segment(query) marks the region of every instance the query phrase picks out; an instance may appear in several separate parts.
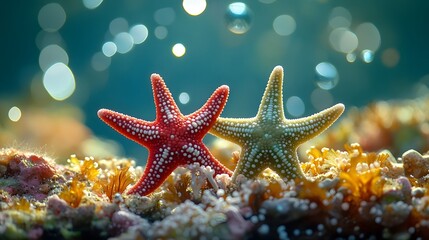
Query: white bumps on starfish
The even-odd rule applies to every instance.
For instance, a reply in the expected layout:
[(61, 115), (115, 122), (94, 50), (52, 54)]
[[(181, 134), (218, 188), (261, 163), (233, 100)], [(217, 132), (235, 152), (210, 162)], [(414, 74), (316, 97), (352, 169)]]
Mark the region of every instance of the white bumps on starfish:
[(242, 147), (239, 161), (233, 175), (233, 180), (241, 174), (248, 178), (255, 178), (264, 170), (268, 167), (277, 173), (281, 178), (288, 179), (305, 178), (299, 164), (296, 151), (298, 146), (321, 133), (337, 120), (343, 112), (345, 108), (343, 104), (338, 104), (313, 115), (307, 117), (296, 119), (286, 119), (284, 115), (282, 90), (283, 80), (283, 68), (280, 66), (276, 66), (271, 74), (257, 113), (256, 117), (250, 118), (218, 118), (215, 124), (209, 132), (215, 135), (237, 144)]

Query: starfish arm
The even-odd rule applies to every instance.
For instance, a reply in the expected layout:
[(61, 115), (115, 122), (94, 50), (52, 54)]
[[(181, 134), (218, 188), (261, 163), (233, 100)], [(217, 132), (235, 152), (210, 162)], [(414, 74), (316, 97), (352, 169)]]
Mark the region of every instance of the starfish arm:
[(265, 162), (263, 160), (263, 155), (264, 156), (262, 152), (258, 146), (254, 146), (251, 148), (243, 147), (240, 157), (239, 161), (235, 169), (232, 178), (232, 180), (234, 183), (238, 175), (242, 174), (243, 175), (247, 178), (252, 179), (256, 178), (267, 166), (264, 166)]
[(151, 193), (161, 185), (165, 180), (183, 161), (182, 161), (172, 154), (169, 147), (163, 147), (165, 148), (160, 148), (155, 151), (150, 151), (146, 166), (143, 174), (136, 184), (126, 193), (129, 194), (137, 194), (141, 196), (147, 195)]
[(291, 128), (291, 135), (295, 136), (296, 142), (298, 145), (318, 135), (334, 123), (341, 115), (344, 111), (345, 108), (343, 104), (337, 104), (333, 106), (320, 112), (310, 116), (303, 118), (292, 120), (287, 120), (287, 123), (284, 125)]
[(257, 117), (263, 121), (275, 121), (273, 122), (279, 121), (284, 118), (283, 99), (282, 95), (283, 75), (283, 68), (280, 66), (276, 66), (273, 70), (270, 76), (263, 96), (260, 104), (258, 112)]
[(195, 133), (200, 140), (203, 137), (213, 125), (221, 113), (226, 103), (228, 97), (229, 91), (229, 86), (223, 85), (215, 90), (214, 92), (204, 105), (198, 110), (193, 113), (184, 117), (187, 119), (186, 124), (188, 124), (188, 129), (191, 133)]
[(216, 159), (210, 152), (205, 145), (201, 144), (197, 145), (193, 145), (188, 144), (187, 146), (188, 148), (184, 150), (187, 154), (188, 159), (187, 164), (192, 164), (196, 162), (197, 162), (202, 166), (208, 166), (215, 171), (214, 175), (223, 174), (227, 174), (230, 176), (232, 175), (232, 171), (227, 168)]
[(160, 137), (159, 134), (159, 129), (154, 123), (135, 118), (127, 115), (106, 109), (101, 109), (98, 111), (98, 115), (101, 120), (121, 134), (134, 141), (142, 145), (147, 146), (149, 142)]
[(255, 122), (255, 118), (225, 118), (219, 117), (216, 122), (210, 130), (209, 132), (214, 135), (235, 143), (241, 145), (252, 138), (251, 134), (256, 124)]
[(299, 163), (297, 155), (295, 150), (291, 151), (284, 148), (278, 147), (273, 147), (273, 155), (274, 161), (271, 161), (269, 167), (279, 175), (283, 179), (292, 180), (298, 178), (305, 178)]
[(156, 110), (156, 120), (160, 122), (165, 124), (174, 123), (174, 119), (182, 116), (182, 115), (170, 92), (161, 76), (157, 74), (151, 74), (151, 80)]

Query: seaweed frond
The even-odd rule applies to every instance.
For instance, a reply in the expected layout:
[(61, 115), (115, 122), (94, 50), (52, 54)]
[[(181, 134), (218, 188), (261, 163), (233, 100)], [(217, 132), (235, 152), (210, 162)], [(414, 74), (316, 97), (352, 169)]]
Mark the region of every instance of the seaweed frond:
[(116, 193), (118, 193), (122, 194), (128, 186), (134, 182), (135, 180), (129, 170), (130, 166), (126, 166), (124, 167), (115, 169), (112, 175), (110, 175), (107, 181), (99, 181), (98, 183), (99, 185), (94, 187), (101, 187), (102, 191), (106, 194), (110, 201), (112, 201), (113, 197)]

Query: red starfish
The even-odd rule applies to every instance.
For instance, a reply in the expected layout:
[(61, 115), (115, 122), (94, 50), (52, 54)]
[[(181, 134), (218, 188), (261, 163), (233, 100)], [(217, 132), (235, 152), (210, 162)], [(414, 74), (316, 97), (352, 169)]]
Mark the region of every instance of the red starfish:
[(161, 77), (157, 74), (152, 74), (151, 79), (153, 92), (156, 108), (156, 117), (155, 121), (151, 122), (139, 119), (109, 110), (104, 109), (98, 110), (98, 116), (107, 124), (126, 137), (148, 148), (149, 154), (146, 167), (142, 176), (138, 182), (128, 191), (128, 194), (138, 194), (142, 196), (149, 194), (162, 184), (165, 180), (178, 166), (183, 165), (197, 163), (204, 166), (209, 166), (215, 170), (215, 175), (225, 173), (231, 175), (231, 171), (218, 162), (203, 143), (202, 140), (204, 136), (214, 124), (217, 118), (221, 113), (226, 102), (229, 92), (229, 88), (225, 85), (218, 88), (201, 108), (195, 112), (185, 116), (181, 113), (172, 96)]

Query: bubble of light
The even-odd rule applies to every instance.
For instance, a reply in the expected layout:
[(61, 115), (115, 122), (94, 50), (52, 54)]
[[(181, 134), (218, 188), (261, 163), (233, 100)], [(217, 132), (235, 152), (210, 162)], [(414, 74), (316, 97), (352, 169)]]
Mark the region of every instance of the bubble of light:
[(94, 70), (100, 72), (104, 71), (110, 66), (111, 62), (111, 58), (107, 56), (100, 52), (94, 54), (91, 60), (91, 65)]
[(177, 57), (181, 57), (186, 53), (186, 49), (184, 45), (180, 43), (175, 44), (172, 48), (172, 53)]
[(225, 17), (226, 17), (227, 28), (232, 32), (236, 34), (243, 34), (247, 32), (250, 28), (252, 15), (251, 11), (245, 3), (241, 2), (235, 2), (228, 5)]
[(42, 70), (44, 72), (55, 63), (60, 62), (64, 63), (64, 64), (68, 65), (69, 61), (69, 58), (67, 53), (64, 49), (59, 46), (55, 44), (47, 46), (43, 48), (39, 55), (39, 65)]
[(47, 4), (41, 8), (38, 14), (38, 22), (41, 28), (45, 31), (50, 32), (54, 32), (59, 30), (64, 24), (66, 20), (66, 13), (61, 5), (57, 3), (50, 3), (48, 4)]
[(348, 10), (346, 8), (342, 7), (336, 7), (332, 9), (329, 19), (329, 24), (333, 29), (343, 27), (343, 28), (347, 28), (350, 27), (352, 18), (352, 16)]
[(330, 42), (332, 47), (337, 51), (345, 53), (350, 53), (354, 51), (357, 48), (358, 44), (358, 39), (356, 35), (352, 32), (345, 28), (335, 28), (331, 33), (329, 37)]
[(104, 0), (83, 0), (83, 3), (86, 8), (90, 9), (94, 9), (98, 7), (103, 1)]
[(132, 48), (134, 44), (134, 41), (132, 37), (129, 33), (125, 32), (120, 32), (122, 33), (118, 33), (114, 38), (114, 41), (112, 41), (116, 44), (118, 53), (124, 54), (130, 51)]
[(337, 84), (339, 80), (339, 76), (337, 70), (333, 64), (326, 62), (321, 62), (315, 67), (316, 77), (316, 83), (318, 87), (325, 90), (329, 90), (335, 87)]
[(293, 17), (289, 15), (281, 15), (277, 17), (276, 17), (273, 22), (273, 27), (276, 33), (282, 36), (287, 36), (291, 34), (295, 31), (296, 27), (296, 23)]
[(9, 109), (8, 114), (9, 119), (14, 122), (15, 122), (19, 121), (22, 115), (20, 108), (19, 108), (15, 106), (13, 106), (13, 107)]
[(147, 39), (148, 35), (148, 30), (146, 26), (142, 24), (138, 24), (131, 27), (131, 28), (129, 32), (131, 36), (133, 39), (134, 44), (140, 44), (144, 42)]
[(154, 16), (155, 21), (160, 25), (169, 25), (173, 23), (175, 19), (176, 15), (174, 9), (170, 7), (166, 7), (168, 8), (162, 8), (155, 11)]
[(354, 53), (350, 53), (346, 54), (346, 60), (351, 63), (355, 62), (356, 58), (356, 54)]
[(179, 102), (182, 104), (187, 104), (189, 102), (190, 98), (189, 94), (185, 92), (181, 92), (183, 93), (180, 93), (179, 98)]
[(370, 23), (362, 23), (356, 28), (355, 32), (359, 40), (359, 46), (358, 46), (360, 50), (366, 49), (370, 50), (374, 52), (377, 51), (381, 43), (381, 37), (379, 32), (377, 28), (374, 24)]
[(108, 57), (112, 57), (117, 51), (117, 47), (115, 43), (110, 41), (109, 41), (105, 43), (104, 43), (102, 47), (102, 51), (104, 55)]
[(155, 37), (161, 40), (166, 38), (168, 34), (168, 31), (166, 27), (162, 26), (157, 26), (154, 31), (154, 33)]
[(300, 98), (296, 96), (289, 97), (286, 103), (286, 106), (288, 113), (295, 117), (298, 117), (303, 115), (305, 111), (305, 105), (301, 98)]
[(366, 49), (362, 51), (361, 54), (362, 59), (365, 63), (369, 63), (373, 61), (374, 57), (374, 52), (370, 50)]
[(400, 57), (400, 55), (398, 51), (394, 48), (388, 48), (383, 51), (381, 58), (383, 64), (388, 67), (394, 67), (398, 64)]
[(75, 90), (75, 79), (73, 74), (69, 67), (63, 63), (58, 62), (53, 65), (44, 73), (43, 80), (43, 84), (45, 88), (52, 98), (56, 100), (61, 101), (66, 99), (72, 95)]
[(122, 32), (127, 32), (129, 27), (128, 21), (125, 18), (119, 17), (112, 20), (109, 25), (109, 30), (112, 35), (113, 36), (114, 36)]
[(327, 108), (333, 105), (333, 97), (331, 93), (329, 91), (318, 88), (315, 88), (311, 94), (311, 102), (312, 104), (316, 110), (322, 110)]
[(184, 9), (189, 15), (196, 16), (201, 14), (205, 10), (207, 5), (206, 0), (183, 0), (182, 5)]

